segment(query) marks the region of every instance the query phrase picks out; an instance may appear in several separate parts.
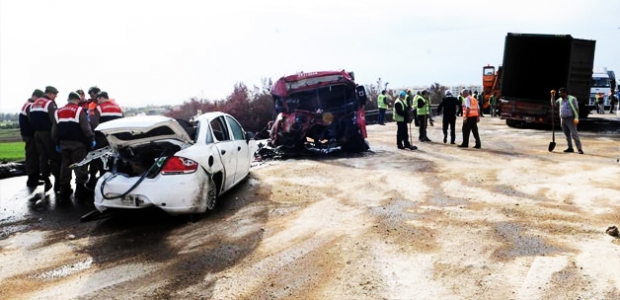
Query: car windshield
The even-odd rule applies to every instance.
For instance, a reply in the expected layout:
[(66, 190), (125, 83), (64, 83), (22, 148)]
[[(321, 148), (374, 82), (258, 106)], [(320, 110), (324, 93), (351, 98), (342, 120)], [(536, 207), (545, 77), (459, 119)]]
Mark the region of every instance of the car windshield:
[(296, 93), (287, 99), (287, 103), (291, 111), (298, 109), (312, 111), (320, 110), (335, 111), (346, 110), (346, 105), (352, 102), (357, 103), (354, 95), (354, 90), (352, 87), (344, 85), (334, 85), (332, 86), (318, 88), (314, 90)]
[(608, 78), (592, 78), (592, 82), (591, 87), (597, 88), (601, 88), (610, 87), (611, 85), (610, 79)]

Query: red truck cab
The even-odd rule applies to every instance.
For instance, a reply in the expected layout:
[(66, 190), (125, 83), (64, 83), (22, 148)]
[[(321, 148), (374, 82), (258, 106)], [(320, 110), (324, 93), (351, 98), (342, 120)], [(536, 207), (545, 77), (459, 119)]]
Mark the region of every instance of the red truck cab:
[(326, 71), (295, 74), (283, 77), (274, 83), (271, 89), (276, 117), (269, 125), (270, 137), (270, 146), (286, 150), (297, 151), (304, 149), (319, 151), (325, 153), (340, 150), (351, 152), (358, 152), (368, 150), (365, 114), (365, 105), (367, 98), (364, 87), (356, 85), (353, 73), (342, 71)]

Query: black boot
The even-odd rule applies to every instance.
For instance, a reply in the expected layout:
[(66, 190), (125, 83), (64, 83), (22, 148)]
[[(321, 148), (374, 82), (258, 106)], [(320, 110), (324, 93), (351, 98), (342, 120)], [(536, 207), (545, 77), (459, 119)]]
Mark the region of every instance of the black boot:
[(86, 188), (85, 183), (77, 183), (76, 186), (75, 197), (81, 200), (87, 199), (91, 197), (92, 197), (92, 192), (90, 191)]
[(46, 178), (44, 181), (44, 191), (46, 192), (52, 188), (52, 184), (50, 180), (48, 179), (50, 178)]
[(53, 174), (54, 180), (54, 192), (57, 194), (59, 194), (61, 189), (61, 184), (59, 182), (59, 174)]
[(70, 185), (71, 184), (65, 184), (61, 185), (59, 184), (56, 186), (59, 186), (59, 190), (58, 195), (61, 200), (70, 200), (70, 198), (73, 193), (73, 191)]
[(32, 188), (34, 188), (38, 186), (39, 180), (39, 176), (37, 175), (28, 175), (27, 186), (27, 187)]
[(89, 179), (84, 185), (84, 186), (89, 192), (93, 193), (96, 186), (97, 180), (96, 178), (94, 179)]

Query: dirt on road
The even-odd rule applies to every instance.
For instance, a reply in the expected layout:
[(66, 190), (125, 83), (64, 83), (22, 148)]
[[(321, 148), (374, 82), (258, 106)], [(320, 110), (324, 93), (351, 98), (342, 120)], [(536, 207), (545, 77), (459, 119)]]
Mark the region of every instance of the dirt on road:
[[(79, 223), (79, 218), (54, 224), (44, 222), (55, 211), (44, 213), (24, 199), (11, 198), (5, 201), (21, 201), (31, 210), (23, 220), (0, 222), (4, 228), (18, 228), (0, 239), (0, 294), (3, 299), (446, 299), (620, 299), (620, 240), (604, 232), (609, 226), (620, 225), (620, 187), (619, 138), (615, 130), (596, 130), (596, 120), (583, 122), (582, 140), (585, 154), (561, 153), (566, 146), (562, 132), (556, 135), (558, 145), (553, 153), (546, 150), (551, 139), (550, 130), (509, 128), (500, 119), (485, 117), (481, 122), (482, 149), (463, 149), (442, 142), (439, 117), (428, 133), (432, 143), (414, 143), (420, 150), (398, 150), (395, 144), (395, 124), (367, 126), (372, 152), (361, 155), (266, 161), (252, 169), (250, 178), (221, 199), (216, 210), (191, 223), (185, 218), (172, 218), (157, 212), (125, 214), (90, 223)], [(460, 124), (457, 120), (457, 144), (461, 141)], [(417, 141), (416, 126), (413, 135)]]

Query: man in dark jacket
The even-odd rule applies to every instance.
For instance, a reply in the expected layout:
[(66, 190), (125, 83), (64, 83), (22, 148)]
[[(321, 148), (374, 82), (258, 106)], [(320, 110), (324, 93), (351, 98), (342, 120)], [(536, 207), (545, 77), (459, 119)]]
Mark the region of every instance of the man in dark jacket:
[[(104, 135), (100, 132), (96, 131), (96, 127), (100, 124), (116, 119), (121, 118), (124, 116), (122, 109), (113, 99), (110, 99), (108, 93), (104, 91), (100, 91), (96, 97), (97, 105), (94, 116), (92, 118), (90, 123), (95, 135), (95, 139), (97, 146), (95, 149), (100, 149), (109, 145)], [(85, 186), (90, 191), (94, 191), (98, 178), (102, 176), (105, 172), (103, 166), (103, 162), (99, 159), (97, 159), (92, 161), (89, 167), (89, 179)], [(98, 172), (100, 176), (96, 176)]]
[(45, 180), (45, 186), (44, 190), (47, 191), (53, 187), (49, 178), (51, 173), (55, 179), (54, 191), (58, 193), (59, 189), (58, 181), (60, 170), (60, 157), (55, 148), (56, 148), (51, 136), (51, 131), (56, 122), (55, 115), (57, 107), (55, 101), (58, 91), (54, 86), (47, 86), (45, 90), (45, 95), (37, 99), (31, 106), (28, 118), (35, 131), (34, 135), (37, 151), (39, 155), (39, 168), (41, 179)]
[[(72, 91), (68, 97), (68, 104), (56, 111), (56, 117), (57, 123), (52, 129), (52, 138), (60, 148), (61, 158), (61, 163), (59, 183), (60, 188), (59, 195), (60, 199), (65, 200), (69, 200), (73, 191), (70, 184), (72, 171), (69, 167), (71, 164), (80, 162), (87, 156), (87, 147), (93, 148), (96, 146), (93, 132), (88, 122), (84, 108), (79, 105), (80, 99), (80, 95)], [(83, 199), (89, 194), (84, 185), (88, 179), (88, 171), (85, 166), (75, 167), (76, 179), (76, 190), (75, 197)]]
[(28, 177), (27, 184), (28, 188), (33, 188), (38, 185), (39, 175), (39, 159), (34, 137), (35, 131), (28, 117), (32, 105), (36, 99), (40, 98), (44, 95), (43, 91), (36, 89), (31, 96), (23, 106), (19, 116), (19, 123), (21, 135), (25, 145), (25, 163), (26, 173)]
[(437, 107), (437, 111), (441, 114), (443, 109), (442, 131), (444, 136), (443, 142), (447, 144), (447, 135), (448, 125), (450, 128), (450, 143), (455, 145), (455, 124), (457, 112), (459, 111), (460, 104), (459, 100), (452, 95), (451, 91), (447, 90), (445, 92), (445, 96)]
[(482, 94), (478, 94), (478, 91), (474, 91), (473, 96), (478, 101), (479, 111), (480, 117), (484, 117), (483, 112), (483, 103), (484, 101), (483, 96)]

